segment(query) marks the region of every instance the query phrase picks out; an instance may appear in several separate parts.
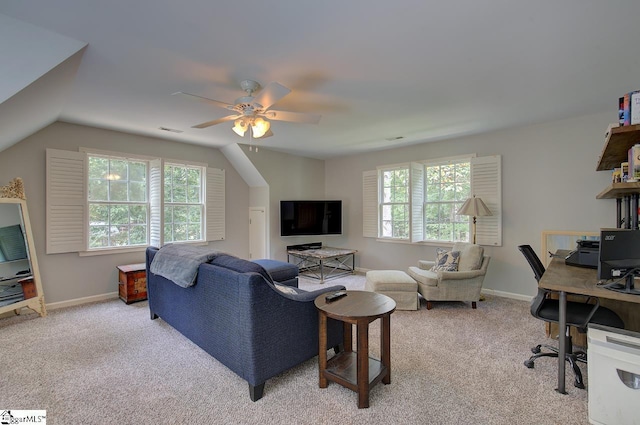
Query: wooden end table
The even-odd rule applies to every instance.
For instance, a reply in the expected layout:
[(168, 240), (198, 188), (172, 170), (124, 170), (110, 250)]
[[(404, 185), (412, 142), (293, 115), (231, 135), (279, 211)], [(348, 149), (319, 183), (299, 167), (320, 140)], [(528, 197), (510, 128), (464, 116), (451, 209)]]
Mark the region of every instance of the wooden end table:
[[(315, 304), (319, 311), (319, 388), (327, 388), (329, 380), (337, 383), (358, 393), (358, 408), (369, 408), (369, 392), (371, 388), (381, 381), (385, 384), (390, 384), (391, 380), (390, 367), (390, 316), (395, 310), (396, 304), (393, 299), (385, 295), (367, 291), (346, 291), (348, 295), (329, 303), (325, 298), (327, 294), (320, 295), (315, 300)], [(327, 318), (343, 321), (344, 335), (344, 350), (327, 361)], [(369, 324), (381, 317), (381, 343), (380, 348), (381, 356), (380, 360), (369, 357), (369, 338), (368, 330)], [(356, 325), (357, 333), (357, 352), (353, 353), (352, 344), (352, 325)]]
[(146, 263), (141, 263), (137, 264), (121, 265), (117, 267), (119, 274), (119, 297), (127, 304), (148, 299), (147, 298), (146, 277)]

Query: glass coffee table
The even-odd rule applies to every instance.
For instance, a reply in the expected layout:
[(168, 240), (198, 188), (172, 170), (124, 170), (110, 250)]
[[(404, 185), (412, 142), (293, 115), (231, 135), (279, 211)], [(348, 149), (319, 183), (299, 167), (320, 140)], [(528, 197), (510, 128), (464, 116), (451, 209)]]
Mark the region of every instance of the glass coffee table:
[[(369, 408), (369, 390), (380, 381), (384, 384), (390, 384), (391, 380), (390, 367), (390, 315), (396, 310), (396, 304), (393, 299), (385, 295), (367, 291), (345, 291), (347, 295), (330, 302), (326, 300), (327, 294), (320, 295), (315, 300), (315, 304), (319, 311), (319, 388), (326, 388), (329, 380), (335, 382), (358, 393), (358, 408)], [(328, 360), (327, 355), (327, 321), (328, 317), (343, 322), (344, 336), (344, 350)], [(381, 339), (380, 348), (381, 360), (369, 357), (369, 347), (368, 330), (369, 324), (378, 319), (382, 319), (380, 335)], [(352, 351), (352, 325), (356, 325), (357, 352)]]

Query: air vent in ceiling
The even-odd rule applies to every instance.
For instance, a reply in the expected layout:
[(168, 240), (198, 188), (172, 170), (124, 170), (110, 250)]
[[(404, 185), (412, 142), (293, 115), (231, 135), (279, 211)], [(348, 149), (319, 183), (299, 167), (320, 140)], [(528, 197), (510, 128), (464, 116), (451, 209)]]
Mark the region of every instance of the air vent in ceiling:
[(184, 131), (169, 128), (165, 127), (159, 127), (160, 130), (170, 132), (177, 133), (181, 133)]

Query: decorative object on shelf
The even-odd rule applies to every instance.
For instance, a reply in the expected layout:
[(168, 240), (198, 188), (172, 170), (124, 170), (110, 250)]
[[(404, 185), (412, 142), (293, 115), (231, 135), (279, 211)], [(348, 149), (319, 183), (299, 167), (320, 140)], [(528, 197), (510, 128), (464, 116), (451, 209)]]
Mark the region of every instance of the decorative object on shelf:
[(10, 181), (8, 185), (0, 187), (0, 198), (15, 198), (19, 199), (26, 200), (23, 182), (21, 178), (17, 177)]
[(476, 244), (476, 221), (477, 217), (482, 216), (491, 216), (492, 214), (490, 210), (482, 200), (482, 199), (474, 195), (472, 198), (468, 198), (457, 212), (456, 214), (459, 215), (472, 216), (473, 218), (472, 232), (473, 236), (473, 243)]
[(627, 182), (635, 182), (640, 180), (640, 144), (636, 144), (629, 148), (628, 153), (628, 177)]
[(619, 167), (615, 168), (614, 169), (612, 175), (612, 183), (620, 183), (621, 181), (621, 168)]

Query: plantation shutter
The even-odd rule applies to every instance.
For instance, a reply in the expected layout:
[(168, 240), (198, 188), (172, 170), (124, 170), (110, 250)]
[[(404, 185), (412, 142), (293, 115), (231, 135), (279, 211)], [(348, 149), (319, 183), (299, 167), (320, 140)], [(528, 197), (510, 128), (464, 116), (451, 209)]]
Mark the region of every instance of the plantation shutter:
[(86, 157), (84, 153), (51, 149), (46, 149), (46, 254), (86, 251), (86, 227), (87, 229), (86, 208), (87, 199), (86, 192)]
[(419, 242), (424, 240), (424, 217), (423, 213), (424, 207), (424, 165), (419, 163), (411, 163), (410, 171), (411, 171), (410, 181), (411, 187), (411, 196), (410, 200), (411, 210), (411, 242)]
[(477, 244), (484, 245), (502, 246), (501, 193), (501, 155), (481, 157), (471, 159), (471, 188), (472, 194), (482, 199), (487, 206), (491, 210), (492, 216), (487, 216), (477, 217), (476, 236)]
[(206, 241), (225, 240), (225, 171), (222, 169), (207, 168), (206, 173)]
[(363, 171), (363, 202), (362, 206), (363, 214), (363, 237), (378, 237), (378, 228), (379, 224), (378, 217), (378, 173), (377, 169), (372, 171)]
[(163, 222), (163, 189), (164, 183), (163, 162), (160, 158), (150, 161), (149, 201), (150, 205), (150, 245), (158, 248), (162, 246), (164, 241)]

